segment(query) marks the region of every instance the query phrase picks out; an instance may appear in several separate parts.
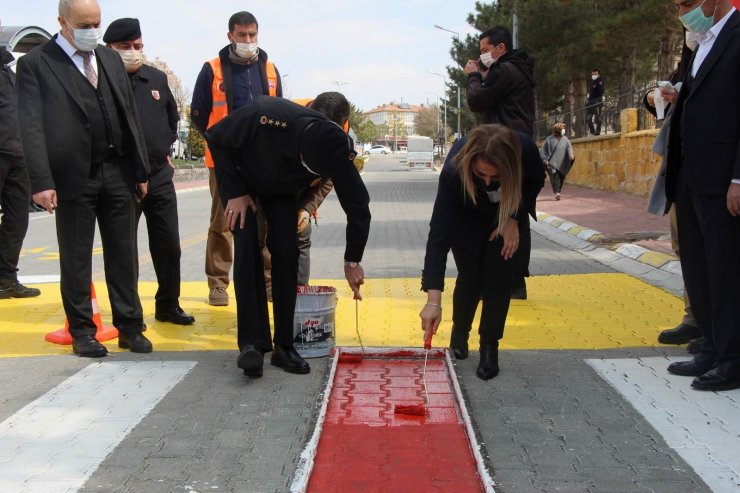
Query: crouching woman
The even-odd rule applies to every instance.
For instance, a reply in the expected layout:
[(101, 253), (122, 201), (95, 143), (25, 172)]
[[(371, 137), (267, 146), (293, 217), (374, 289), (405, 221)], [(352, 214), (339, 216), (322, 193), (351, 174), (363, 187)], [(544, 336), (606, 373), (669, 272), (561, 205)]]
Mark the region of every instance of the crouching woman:
[(453, 294), (452, 333), (450, 346), (458, 360), (468, 358), (468, 340), (476, 310), (481, 299), (483, 304), (478, 332), (480, 339), (480, 360), (476, 375), (483, 380), (490, 380), (499, 373), (498, 356), (499, 341), (503, 336), (509, 306), (514, 263), (512, 259), (519, 246), (519, 224), (529, 212), (535, 219), (536, 198), (544, 183), (544, 167), (537, 148), (529, 136), (495, 124), (478, 126), (452, 148), (442, 169), (431, 220), (422, 277), (422, 289), (427, 292), (427, 301), (420, 314), (425, 337), (436, 332), (442, 317), (442, 296), (448, 252), (452, 251), (458, 273)]

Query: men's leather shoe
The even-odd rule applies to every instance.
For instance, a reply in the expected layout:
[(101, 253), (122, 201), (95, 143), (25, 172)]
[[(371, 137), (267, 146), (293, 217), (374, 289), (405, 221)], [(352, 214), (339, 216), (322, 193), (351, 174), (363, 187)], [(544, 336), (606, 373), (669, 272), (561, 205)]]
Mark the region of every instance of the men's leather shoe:
[(155, 313), (155, 319), (159, 321), (165, 322), (169, 322), (174, 324), (183, 325), (190, 325), (195, 322), (195, 318), (186, 313), (182, 308), (178, 306), (172, 309), (165, 311), (160, 311)]
[(283, 368), (286, 372), (298, 374), (306, 374), (310, 372), (309, 364), (304, 360), (293, 346), (285, 346), (275, 345), (271, 360), (271, 365)]
[(499, 373), (498, 358), (498, 346), (482, 346), (480, 348), (480, 360), (477, 369), (477, 376), (483, 380), (489, 380), (495, 377)]
[(469, 332), (458, 329), (453, 325), (451, 334), (450, 345), (454, 355), (457, 360), (464, 360), (468, 358), (469, 354), (468, 344)]
[(715, 364), (715, 358), (704, 353), (700, 353), (692, 359), (687, 361), (675, 362), (669, 365), (667, 369), (669, 373), (682, 376), (690, 376), (697, 377), (709, 371)]
[(13, 284), (1, 287), (0, 288), (0, 299), (21, 298), (25, 298), (36, 297), (40, 295), (40, 290), (35, 288), (30, 288), (23, 285), (19, 282), (15, 281)]
[(151, 353), (153, 349), (151, 342), (140, 332), (134, 332), (126, 334), (126, 333), (119, 331), (118, 344), (119, 348), (128, 349), (132, 352), (137, 353)]
[(736, 362), (724, 362), (716, 366), (704, 374), (694, 379), (691, 385), (695, 390), (712, 391), (725, 391), (740, 388), (740, 363)]
[(104, 357), (108, 352), (107, 348), (94, 338), (96, 337), (89, 335), (74, 337), (72, 344), (73, 353), (78, 355), (81, 357)]
[(673, 344), (678, 345), (687, 343), (694, 339), (701, 337), (701, 333), (700, 328), (682, 323), (674, 328), (665, 330), (660, 333), (658, 337), (658, 342), (664, 344)]
[(245, 345), (241, 350), (237, 360), (237, 367), (243, 370), (245, 375), (255, 377), (261, 377), (263, 374), (263, 362), (264, 352), (262, 349), (252, 345)]
[(703, 345), (705, 341), (705, 337), (700, 337), (690, 341), (687, 346), (687, 353), (694, 355), (699, 354)]

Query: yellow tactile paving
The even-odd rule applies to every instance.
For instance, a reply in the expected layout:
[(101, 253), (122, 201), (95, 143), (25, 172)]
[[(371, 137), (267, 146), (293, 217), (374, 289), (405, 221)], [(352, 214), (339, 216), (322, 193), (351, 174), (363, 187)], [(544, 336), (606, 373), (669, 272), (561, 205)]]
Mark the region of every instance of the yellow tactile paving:
[[(512, 302), (502, 349), (596, 349), (653, 346), (660, 330), (673, 324), (681, 313), (682, 301), (671, 294), (624, 274), (588, 274), (532, 277), (528, 281), (529, 300)], [(198, 319), (194, 326), (184, 327), (157, 322), (153, 318), (155, 282), (141, 282), (140, 287), (149, 337), (158, 351), (231, 350), (236, 348), (235, 306), (233, 300), (230, 307), (212, 307), (204, 303), (207, 291), (205, 282), (185, 282), (182, 286), (181, 306)], [(419, 289), (419, 278), (403, 279), (369, 279), (363, 288), (364, 301), (360, 302), (359, 322), (364, 344), (370, 346), (419, 346), (421, 342), (419, 313), (426, 296)], [(44, 335), (63, 326), (64, 320), (57, 284), (41, 285), (42, 294), (38, 299), (0, 300), (0, 357), (69, 354), (70, 348), (44, 342)], [(350, 290), (343, 280), (317, 281), (313, 284), (336, 286), (339, 293), (336, 321), (338, 345), (358, 345), (355, 333), (355, 309)], [(444, 319), (433, 345), (447, 345), (451, 321), (451, 291), (455, 279), (447, 279), (448, 290), (443, 298)], [(104, 323), (110, 324), (111, 319), (105, 283), (96, 283), (96, 289)], [(117, 351), (116, 343), (108, 343), (109, 349)], [(471, 339), (471, 348), (476, 346), (476, 336)]]

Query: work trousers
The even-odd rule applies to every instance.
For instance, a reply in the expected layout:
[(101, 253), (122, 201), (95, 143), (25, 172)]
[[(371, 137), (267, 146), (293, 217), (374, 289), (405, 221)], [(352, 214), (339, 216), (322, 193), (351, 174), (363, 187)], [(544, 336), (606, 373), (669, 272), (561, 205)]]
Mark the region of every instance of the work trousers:
[[(294, 318), (296, 298), (296, 284), (298, 264), (298, 252), (296, 240), (296, 222), (297, 200), (295, 196), (259, 197), (269, 232), (267, 236), (267, 247), (271, 253), (274, 336), (272, 340), (276, 344), (283, 346), (293, 346)], [(234, 284), (237, 306), (238, 345), (240, 350), (248, 343), (268, 351), (272, 349), (262, 254), (258, 239), (258, 222), (254, 213), (249, 209), (244, 230), (238, 227), (233, 232), (235, 246), (234, 265)]]
[(96, 219), (102, 240), (105, 275), (111, 306), (114, 326), (124, 334), (143, 330), (142, 308), (137, 288), (138, 278), (135, 224), (135, 202), (133, 194), (133, 184), (123, 173), (131, 166), (121, 158), (116, 157), (99, 165), (93, 165), (84, 192), (77, 198), (69, 200), (59, 200), (55, 215), (60, 254), (61, 296), (71, 335), (75, 337), (96, 334), (91, 301), (92, 255)]
[(155, 297), (155, 312), (169, 311), (179, 306), (181, 274), (180, 269), (181, 253), (176, 193), (173, 181), (169, 180), (150, 189), (147, 195), (137, 208), (136, 221), (137, 231), (142, 212), (146, 219), (146, 225), (148, 234), (149, 248), (158, 283), (158, 287)]
[(18, 263), (23, 241), (27, 232), (29, 220), (30, 185), (27, 171), (22, 157), (13, 157), (0, 154), (0, 206), (2, 210), (2, 218), (0, 222), (0, 288), (9, 286), (17, 282)]
[(472, 330), (472, 324), (479, 302), (483, 303), (478, 332), (481, 346), (496, 346), (499, 340), (503, 337), (505, 324), (509, 308), (514, 259), (504, 260), (501, 254), (504, 239), (500, 236), (492, 241), (488, 241), (487, 236), (483, 242), (469, 241), (460, 241), (453, 244), (452, 251), (458, 272), (453, 295), (453, 312), (452, 317), (454, 330), (467, 334)]
[(206, 246), (205, 263), (205, 269), (209, 290), (217, 287), (226, 288), (229, 284), (229, 276), (233, 261), (232, 247), (233, 243), (232, 233), (229, 229), (227, 220), (224, 215), (224, 211), (218, 191), (215, 172), (213, 168), (209, 168), (209, 185), (212, 201), (209, 226)]

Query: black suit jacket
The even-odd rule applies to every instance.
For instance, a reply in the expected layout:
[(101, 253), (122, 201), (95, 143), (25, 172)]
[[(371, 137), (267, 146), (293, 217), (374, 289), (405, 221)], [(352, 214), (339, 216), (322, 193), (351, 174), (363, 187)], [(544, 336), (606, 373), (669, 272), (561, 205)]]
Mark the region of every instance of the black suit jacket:
[[(73, 78), (78, 69), (56, 42), (57, 35), (43, 45), (33, 50), (20, 59), (17, 67), (19, 115), (23, 148), (33, 193), (54, 189), (62, 200), (76, 199), (83, 193), (90, 173), (92, 150), (90, 124), (83, 102)], [(146, 149), (132, 92), (120, 55), (113, 50), (99, 45), (95, 52), (100, 68), (108, 77), (111, 91), (126, 122), (126, 127), (121, 131), (130, 133), (135, 149), (132, 159), (124, 163), (131, 166), (131, 178), (138, 183), (148, 181), (149, 171)]]
[(693, 81), (690, 80), (691, 67), (687, 72), (672, 119), (669, 141), (666, 182), (666, 195), (670, 202), (675, 201), (677, 180), (680, 167), (684, 167), (688, 183), (697, 193), (707, 195), (726, 194), (732, 179), (740, 179), (740, 12), (735, 11), (724, 26)]
[[(347, 245), (344, 260), (360, 262), (368, 238), (370, 222), (369, 194), (353, 162), (354, 152), (351, 140), (339, 126), (329, 121), (324, 115), (282, 98), (259, 96), (246, 105), (236, 110), (210, 128), (205, 135), (215, 163), (215, 171), (222, 202), (226, 204), (230, 199), (248, 194), (256, 196), (292, 196), (296, 198), (318, 178), (332, 178), (339, 202), (347, 215)], [(321, 129), (307, 136), (303, 134), (309, 125), (315, 125), (312, 130)], [(303, 165), (303, 160), (317, 174), (313, 174)]]

